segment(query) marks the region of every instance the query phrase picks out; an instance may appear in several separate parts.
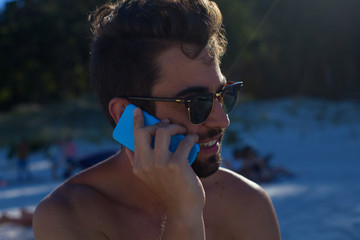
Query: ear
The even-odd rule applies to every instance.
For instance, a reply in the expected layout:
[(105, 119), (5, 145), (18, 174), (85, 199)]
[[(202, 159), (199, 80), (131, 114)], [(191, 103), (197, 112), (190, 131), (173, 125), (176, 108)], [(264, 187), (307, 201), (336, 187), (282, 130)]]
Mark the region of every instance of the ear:
[(126, 107), (129, 103), (127, 99), (123, 98), (115, 98), (111, 99), (108, 105), (108, 109), (110, 114), (116, 123), (118, 122), (122, 114)]

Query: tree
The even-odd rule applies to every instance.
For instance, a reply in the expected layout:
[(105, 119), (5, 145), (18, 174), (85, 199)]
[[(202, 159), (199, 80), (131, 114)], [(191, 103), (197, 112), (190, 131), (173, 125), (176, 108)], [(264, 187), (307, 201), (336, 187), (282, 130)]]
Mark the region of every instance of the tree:
[[(295, 0), (291, 1), (273, 0), (216, 0), (223, 13), (225, 26), (229, 43), (227, 52), (222, 61), (223, 70), (229, 80), (244, 80), (246, 92), (256, 97), (275, 97), (297, 95), (302, 95), (338, 98), (360, 97), (360, 40), (359, 21), (360, 1), (356, 0)], [(8, 109), (15, 104), (23, 102), (45, 103), (52, 100), (68, 98), (89, 91), (88, 72), (90, 33), (87, 18), (89, 12), (105, 2), (104, 0), (19, 0), (7, 4), (5, 10), (0, 16), (0, 109)]]
[(95, 8), (96, 4), (101, 4), (102, 1), (95, 1), (79, 0), (75, 1), (65, 0), (27, 0), (8, 3), (0, 19), (0, 45), (2, 54), (0, 56), (0, 107), (4, 109), (21, 102), (32, 102), (45, 103), (51, 100), (68, 97), (89, 90), (88, 77), (89, 46), (90, 38), (87, 16), (90, 10)]

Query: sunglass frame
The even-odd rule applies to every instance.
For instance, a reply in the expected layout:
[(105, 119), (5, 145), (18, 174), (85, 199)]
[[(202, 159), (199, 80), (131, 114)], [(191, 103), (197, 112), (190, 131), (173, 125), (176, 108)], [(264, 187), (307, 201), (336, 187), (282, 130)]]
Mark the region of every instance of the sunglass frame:
[[(186, 109), (187, 109), (189, 119), (192, 124), (197, 125), (204, 123), (208, 118), (210, 114), (208, 115), (205, 120), (199, 123), (193, 123), (191, 119), (190, 112), (190, 106), (192, 99), (193, 98), (198, 97), (198, 95), (196, 96), (191, 96), (183, 98), (175, 98), (155, 97), (133, 97), (135, 96), (126, 97), (126, 99), (133, 100), (157, 101), (164, 102), (171, 102), (180, 103), (184, 104)], [(221, 101), (219, 101), (223, 107), (223, 94), (228, 88), (238, 86), (238, 97), (243, 84), (242, 80), (241, 82), (227, 82), (225, 88), (219, 92), (215, 93), (207, 93), (205, 94), (210, 94), (212, 97), (212, 102), (213, 100), (212, 106), (213, 108), (214, 103), (214, 99), (221, 99)], [(231, 111), (227, 113), (228, 115)], [(212, 109), (211, 109), (210, 113), (211, 113)]]

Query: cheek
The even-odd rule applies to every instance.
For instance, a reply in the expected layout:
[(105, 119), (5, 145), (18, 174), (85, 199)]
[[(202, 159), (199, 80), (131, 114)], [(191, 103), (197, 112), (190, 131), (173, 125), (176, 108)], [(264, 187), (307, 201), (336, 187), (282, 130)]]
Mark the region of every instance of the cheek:
[(171, 123), (174, 123), (179, 124), (187, 128), (187, 133), (192, 133), (199, 134), (200, 128), (199, 130), (200, 125), (192, 125), (189, 119), (188, 113), (184, 105), (178, 104), (160, 103), (159, 101), (156, 106), (156, 114), (157, 118), (162, 119), (169, 119)]
[(184, 105), (175, 103), (171, 103), (157, 102), (156, 105), (156, 114), (157, 118), (161, 119), (165, 119), (165, 118), (169, 119), (172, 123), (177, 123), (186, 126), (190, 124), (187, 111)]

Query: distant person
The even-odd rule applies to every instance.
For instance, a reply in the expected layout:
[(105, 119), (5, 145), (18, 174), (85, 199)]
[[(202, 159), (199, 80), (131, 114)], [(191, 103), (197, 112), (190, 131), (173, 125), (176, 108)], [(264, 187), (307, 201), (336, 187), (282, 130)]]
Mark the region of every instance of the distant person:
[(51, 175), (53, 180), (56, 180), (58, 177), (58, 170), (63, 160), (63, 148), (62, 141), (59, 139), (54, 142), (54, 143), (50, 145), (47, 151), (48, 159), (50, 160), (51, 164)]
[(280, 167), (271, 167), (269, 162), (273, 155), (268, 155), (264, 157), (259, 156), (259, 154), (251, 146), (247, 146), (241, 149), (235, 149), (233, 152), (233, 156), (236, 161), (241, 162), (240, 166), (233, 169), (237, 172), (243, 176), (255, 182), (260, 183), (265, 182), (269, 182), (273, 181), (277, 179), (281, 176), (293, 176), (293, 174), (289, 171), (284, 168)]
[(33, 212), (24, 209), (20, 209), (20, 215), (18, 216), (11, 216), (5, 213), (5, 214), (0, 215), (0, 224), (9, 223), (23, 226), (27, 227), (31, 227), (32, 225)]
[(0, 178), (0, 187), (6, 187), (7, 185), (7, 181), (1, 177)]
[(65, 170), (63, 176), (63, 178), (67, 178), (71, 176), (74, 170), (76, 163), (76, 159), (75, 159), (77, 151), (75, 143), (72, 137), (68, 137), (65, 142), (63, 149), (63, 155), (65, 159)]
[(16, 149), (17, 157), (17, 176), (18, 180), (22, 181), (24, 180), (28, 180), (31, 178), (31, 174), (29, 169), (28, 164), (29, 147), (27, 142), (26, 139), (22, 139), (18, 145)]

